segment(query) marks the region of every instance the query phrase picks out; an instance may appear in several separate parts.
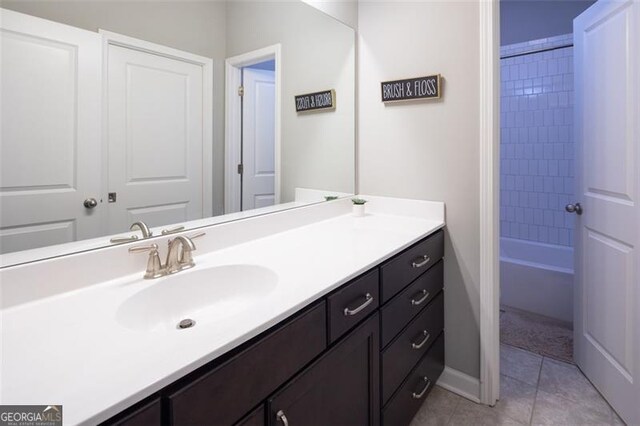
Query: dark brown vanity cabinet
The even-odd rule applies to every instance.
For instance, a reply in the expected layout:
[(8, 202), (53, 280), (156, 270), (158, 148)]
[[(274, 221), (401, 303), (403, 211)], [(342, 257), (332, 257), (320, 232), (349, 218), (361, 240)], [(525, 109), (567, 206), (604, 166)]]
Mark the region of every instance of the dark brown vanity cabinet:
[(307, 369), (298, 375), (268, 401), (269, 425), (295, 425), (316, 426), (339, 425), (379, 425), (379, 404), (378, 383), (379, 361), (379, 330), (378, 315), (374, 314)]
[(165, 400), (168, 411), (168, 419), (172, 425), (220, 424), (225, 425), (233, 424), (243, 417), (250, 409), (264, 400), (283, 383), (289, 379), (322, 352), (326, 346), (326, 310), (324, 301), (265, 336), (218, 367), (197, 377), (171, 387), (165, 394)]
[(438, 231), (381, 265), (381, 277), (380, 284), (383, 303), (381, 307), (381, 378), (382, 424), (386, 426), (405, 425), (409, 423), (435, 384), (444, 368), (444, 271), (442, 258), (444, 254), (444, 231)]
[(323, 426), (330, 425), (353, 426), (407, 425), (435, 384), (444, 367), (443, 232), (438, 231), (344, 285), (266, 332), (186, 376), (109, 420), (104, 424), (139, 425)]
[(108, 424), (116, 426), (139, 426), (158, 425), (162, 423), (161, 410), (161, 400), (157, 397), (138, 405), (116, 416), (108, 421)]

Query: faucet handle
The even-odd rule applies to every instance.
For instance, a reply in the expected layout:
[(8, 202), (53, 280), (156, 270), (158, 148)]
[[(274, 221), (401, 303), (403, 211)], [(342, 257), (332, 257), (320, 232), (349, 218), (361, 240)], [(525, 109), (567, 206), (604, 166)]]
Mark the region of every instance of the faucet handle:
[(125, 237), (114, 237), (110, 239), (110, 242), (116, 244), (130, 242), (139, 240), (137, 235), (131, 235), (133, 236)]
[(166, 274), (166, 272), (163, 267), (158, 251), (158, 244), (152, 244), (148, 246), (144, 246), (132, 247), (128, 249), (130, 253), (134, 253), (149, 252), (149, 256), (146, 270), (144, 276), (145, 279), (150, 279), (157, 278)]
[(179, 226), (169, 229), (163, 229), (161, 232), (162, 235), (166, 235), (174, 233), (179, 232), (185, 229), (185, 227), (183, 226)]
[(148, 246), (142, 246), (132, 247), (127, 250), (131, 253), (138, 253), (150, 251), (149, 252), (157, 251), (158, 249), (158, 245), (154, 243)]

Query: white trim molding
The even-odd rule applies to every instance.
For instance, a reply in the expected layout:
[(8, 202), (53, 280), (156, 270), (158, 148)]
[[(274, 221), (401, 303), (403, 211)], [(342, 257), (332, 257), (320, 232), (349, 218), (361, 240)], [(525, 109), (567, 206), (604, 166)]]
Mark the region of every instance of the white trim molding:
[(479, 397), (481, 404), (494, 405), (499, 397), (500, 375), (499, 340), (499, 164), (500, 133), (499, 112), (500, 69), (499, 58), (500, 50), (499, 0), (482, 0), (479, 4), (480, 29), (479, 46), (480, 67), (479, 71), (480, 79), (480, 208), (480, 356), (480, 380)]
[(281, 196), (281, 127), (282, 107), (281, 98), (282, 84), (281, 77), (282, 73), (281, 45), (277, 44), (226, 59), (225, 120), (225, 175), (224, 214), (239, 212), (241, 204), (240, 199), (241, 177), (237, 172), (236, 165), (241, 163), (241, 102), (236, 89), (241, 86), (242, 79), (241, 68), (272, 59), (275, 59), (275, 83), (276, 87), (275, 96), (275, 180), (274, 184), (275, 190), (274, 204), (279, 204)]
[(480, 381), (479, 379), (449, 367), (446, 367), (438, 380), (437, 385), (445, 389), (465, 398), (477, 403), (480, 403)]

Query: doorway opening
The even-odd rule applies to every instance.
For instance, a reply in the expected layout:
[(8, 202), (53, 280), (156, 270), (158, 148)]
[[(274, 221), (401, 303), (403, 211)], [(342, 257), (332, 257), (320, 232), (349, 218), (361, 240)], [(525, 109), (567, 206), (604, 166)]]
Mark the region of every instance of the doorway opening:
[[(537, 424), (544, 418), (554, 418), (559, 423), (615, 423), (622, 420), (636, 425), (640, 418), (637, 402), (640, 390), (636, 376), (639, 361), (637, 299), (630, 296), (639, 286), (633, 271), (637, 271), (637, 206), (629, 202), (637, 192), (630, 185), (630, 176), (637, 176), (637, 130), (625, 120), (637, 109), (640, 95), (630, 76), (638, 76), (637, 46), (640, 9), (635, 2), (590, 2), (502, 2), (501, 90), (500, 251), (500, 371), (501, 393), (497, 407), (505, 407), (517, 395), (530, 395), (518, 402), (528, 404), (518, 420), (526, 424)], [(566, 31), (542, 35), (538, 31), (549, 31), (548, 17), (564, 15)], [(514, 34), (520, 37), (526, 27), (537, 36), (513, 41)], [(594, 87), (608, 96), (597, 96)], [(504, 32), (509, 25), (517, 28)]]
[(280, 45), (274, 45), (227, 59), (226, 112), (225, 139), (226, 150), (225, 169), (225, 214), (268, 207), (280, 203), (280, 197)]
[(575, 215), (565, 212), (565, 206), (574, 202), (574, 195), (573, 86), (573, 33), (501, 46), (501, 202), (500, 267), (501, 271), (500, 316), (501, 342), (541, 355), (573, 363), (573, 230)]

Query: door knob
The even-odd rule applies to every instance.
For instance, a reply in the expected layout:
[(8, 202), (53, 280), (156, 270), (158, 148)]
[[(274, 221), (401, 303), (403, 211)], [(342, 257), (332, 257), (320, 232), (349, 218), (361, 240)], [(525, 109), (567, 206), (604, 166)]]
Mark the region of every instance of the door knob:
[(565, 206), (565, 210), (570, 213), (577, 213), (575, 214), (580, 215), (584, 212), (580, 203), (575, 203), (577, 204), (568, 204)]
[(96, 199), (94, 198), (86, 198), (83, 203), (84, 207), (88, 209), (92, 209), (96, 207), (98, 203)]

